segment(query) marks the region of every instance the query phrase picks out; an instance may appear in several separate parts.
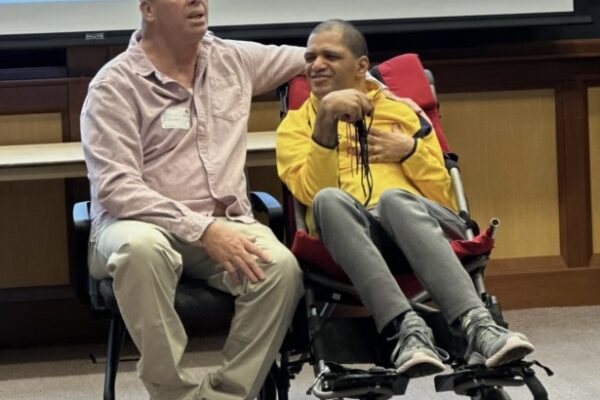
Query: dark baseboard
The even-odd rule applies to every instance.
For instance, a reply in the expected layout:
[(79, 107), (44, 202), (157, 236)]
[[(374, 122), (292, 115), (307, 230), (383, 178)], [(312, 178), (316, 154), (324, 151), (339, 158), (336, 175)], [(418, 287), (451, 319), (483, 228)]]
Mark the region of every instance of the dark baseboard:
[[(105, 343), (107, 338), (109, 319), (93, 316), (89, 306), (78, 303), (74, 298), (50, 298), (44, 299), (41, 293), (34, 295), (31, 289), (21, 289), (29, 292), (29, 300), (0, 303), (0, 348), (75, 344), (92, 342)], [(488, 292), (496, 296), (504, 310), (540, 307), (575, 306), (600, 304), (600, 293), (597, 282), (600, 282), (600, 267), (573, 268), (547, 271), (512, 272), (501, 274), (489, 274), (486, 278)], [(223, 323), (212, 324), (208, 322), (200, 324), (191, 324), (188, 332), (192, 337), (226, 332), (227, 326)], [(56, 293), (62, 293), (58, 288)]]
[(561, 270), (487, 275), (486, 280), (488, 292), (497, 297), (503, 309), (518, 309), (544, 307), (579, 306), (600, 304), (600, 290), (598, 290), (598, 282), (600, 282), (600, 267), (582, 267), (580, 268), (565, 268)]

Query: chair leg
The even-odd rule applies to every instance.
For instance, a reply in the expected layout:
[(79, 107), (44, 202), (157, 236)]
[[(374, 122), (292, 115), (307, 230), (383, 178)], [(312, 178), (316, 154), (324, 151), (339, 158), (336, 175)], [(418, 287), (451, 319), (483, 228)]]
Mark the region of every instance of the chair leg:
[(289, 382), (289, 377), (283, 377), (279, 368), (275, 362), (274, 362), (269, 373), (264, 382), (258, 395), (257, 400), (288, 400)]
[(289, 358), (287, 352), (281, 352), (281, 359), (280, 366), (279, 368), (275, 362), (273, 366), (272, 370), (277, 378), (277, 388), (279, 400), (288, 400), (289, 398), (290, 382), (293, 377), (290, 372), (289, 367)]
[(104, 389), (103, 400), (115, 400), (115, 384), (121, 349), (124, 339), (126, 331), (122, 317), (118, 313), (113, 313), (110, 326), (110, 330), (108, 340), (108, 346), (105, 372)]

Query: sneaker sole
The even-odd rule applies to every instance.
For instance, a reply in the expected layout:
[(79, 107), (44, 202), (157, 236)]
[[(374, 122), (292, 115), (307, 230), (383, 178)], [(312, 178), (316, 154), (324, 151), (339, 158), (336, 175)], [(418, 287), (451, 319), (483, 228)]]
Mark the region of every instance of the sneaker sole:
[(517, 336), (509, 338), (503, 347), (497, 352), (487, 359), (485, 363), (486, 367), (494, 367), (510, 363), (521, 359), (535, 350), (534, 346), (528, 341), (524, 340)]
[(398, 373), (407, 375), (411, 378), (414, 378), (432, 375), (446, 370), (444, 364), (439, 360), (425, 353), (417, 352), (406, 362), (396, 369)]

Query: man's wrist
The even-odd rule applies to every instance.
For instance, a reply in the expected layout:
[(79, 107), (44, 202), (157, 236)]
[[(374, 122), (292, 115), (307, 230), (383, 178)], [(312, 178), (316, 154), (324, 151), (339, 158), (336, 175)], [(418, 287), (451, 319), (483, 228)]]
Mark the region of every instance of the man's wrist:
[(337, 120), (331, 116), (329, 112), (324, 111), (324, 108), (320, 108), (317, 114), (317, 117), (315, 123), (315, 129), (313, 130), (312, 139), (319, 145), (332, 150), (338, 146), (337, 125)]
[(336, 135), (335, 140), (327, 139), (323, 140), (323, 139), (314, 134), (313, 133), (312, 140), (320, 146), (329, 149), (335, 149), (338, 145), (337, 137)]
[(411, 149), (400, 159), (400, 163), (402, 163), (414, 154), (417, 148), (417, 139), (413, 137), (412, 139), (413, 143), (413, 145)]

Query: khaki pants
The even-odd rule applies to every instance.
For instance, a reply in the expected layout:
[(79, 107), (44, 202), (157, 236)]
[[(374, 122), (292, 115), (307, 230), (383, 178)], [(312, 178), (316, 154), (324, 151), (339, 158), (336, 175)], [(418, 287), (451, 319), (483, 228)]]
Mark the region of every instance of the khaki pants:
[[(268, 278), (255, 284), (241, 276), (241, 285), (234, 285), (222, 268), (201, 249), (180, 241), (163, 229), (148, 223), (131, 220), (120, 220), (104, 224), (97, 229), (90, 242), (90, 271), (95, 278), (112, 277), (115, 296), (127, 329), (141, 354), (137, 372), (153, 400), (238, 400), (255, 398), (277, 354), (303, 291), (301, 272), (297, 262), (289, 250), (278, 241), (269, 228), (259, 223), (246, 224), (220, 219), (219, 221), (242, 233), (256, 237), (256, 244), (271, 255), (273, 262), (262, 266)], [(209, 374), (201, 384), (192, 381), (179, 365), (187, 343), (187, 336), (173, 305), (176, 287), (182, 273), (206, 280), (210, 286), (235, 294), (235, 314), (223, 351), (224, 363), (217, 371)]]

